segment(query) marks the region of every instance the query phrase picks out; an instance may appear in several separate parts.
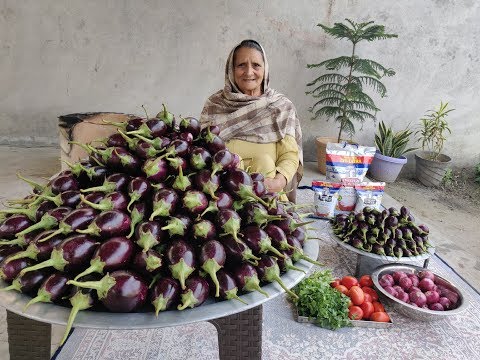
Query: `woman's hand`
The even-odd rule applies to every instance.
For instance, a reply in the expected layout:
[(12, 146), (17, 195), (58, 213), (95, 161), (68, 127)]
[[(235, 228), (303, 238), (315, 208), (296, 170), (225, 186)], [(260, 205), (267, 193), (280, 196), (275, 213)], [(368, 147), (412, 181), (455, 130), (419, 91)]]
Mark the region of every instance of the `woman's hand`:
[(267, 190), (271, 192), (279, 192), (283, 190), (287, 184), (287, 180), (286, 179), (282, 174), (278, 173), (277, 173), (275, 177), (276, 178), (265, 178), (264, 183)]

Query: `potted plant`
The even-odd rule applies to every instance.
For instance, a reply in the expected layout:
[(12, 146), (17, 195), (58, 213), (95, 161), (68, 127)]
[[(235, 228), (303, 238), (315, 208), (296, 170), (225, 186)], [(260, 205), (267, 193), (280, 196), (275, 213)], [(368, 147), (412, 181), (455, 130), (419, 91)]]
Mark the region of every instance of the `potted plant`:
[(410, 137), (412, 135), (413, 131), (408, 128), (395, 132), (393, 131), (391, 127), (387, 127), (383, 121), (381, 121), (378, 126), (378, 130), (375, 136), (375, 144), (377, 148), (374, 158), (369, 168), (368, 175), (375, 179), (386, 182), (394, 182), (403, 167), (407, 163), (407, 159), (404, 155), (409, 152), (414, 150), (417, 148), (407, 148)]
[(422, 151), (415, 154), (416, 166), (416, 178), (423, 184), (427, 186), (439, 186), (446, 172), (451, 161), (450, 157), (442, 153), (443, 147), (446, 140), (446, 133), (451, 133), (446, 119), (448, 114), (455, 109), (448, 109), (448, 103), (441, 102), (439, 108), (427, 111), (426, 115), (420, 119), (421, 123), (421, 128), (416, 133), (418, 136), (417, 140), (422, 144)]
[(368, 119), (374, 120), (376, 114), (379, 110), (372, 99), (364, 90), (369, 87), (383, 98), (386, 94), (386, 87), (379, 80), (385, 76), (391, 76), (395, 74), (394, 70), (387, 68), (373, 60), (361, 58), (356, 54), (359, 41), (372, 41), (397, 37), (397, 35), (386, 33), (383, 25), (375, 25), (373, 21), (357, 23), (346, 18), (346, 23), (335, 23), (332, 28), (322, 24), (318, 24), (327, 34), (339, 39), (347, 39), (351, 44), (351, 54), (342, 56), (323, 61), (317, 64), (308, 64), (307, 68), (324, 68), (329, 72), (321, 75), (306, 85), (312, 89), (305, 93), (311, 95), (317, 100), (309, 110), (313, 115), (312, 120), (325, 115), (328, 121), (331, 117), (338, 124), (339, 130), (336, 138), (328, 137), (316, 137), (318, 164), (320, 172), (325, 173), (325, 150), (327, 142), (341, 142), (343, 132), (351, 139), (355, 133), (355, 121), (362, 123)]

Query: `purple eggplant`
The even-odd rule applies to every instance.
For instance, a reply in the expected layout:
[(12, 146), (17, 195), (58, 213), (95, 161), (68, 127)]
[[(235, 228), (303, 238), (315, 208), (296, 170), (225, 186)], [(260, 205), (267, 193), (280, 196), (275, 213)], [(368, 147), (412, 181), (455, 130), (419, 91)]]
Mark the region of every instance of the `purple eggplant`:
[(100, 191), (98, 192), (110, 193), (114, 191), (126, 192), (131, 177), (129, 175), (121, 173), (113, 173), (107, 177), (101, 186), (96, 186), (85, 189), (79, 190), (83, 193)]
[(197, 307), (204, 303), (208, 296), (210, 291), (208, 282), (203, 278), (197, 275), (194, 275), (187, 279), (186, 281), (184, 290), (181, 295), (181, 300), (182, 304), (178, 305), (177, 308), (179, 310), (183, 310), (188, 307), (192, 308)]
[(183, 240), (176, 240), (169, 246), (166, 253), (169, 266), (172, 276), (176, 279), (180, 281), (181, 286), (182, 290), (185, 290), (185, 280), (192, 274), (196, 267), (196, 260), (194, 251), (192, 246)]
[(157, 281), (153, 287), (150, 292), (150, 300), (155, 309), (155, 313), (157, 317), (160, 311), (165, 311), (171, 308), (177, 304), (180, 298), (181, 289), (178, 281), (172, 278), (168, 277), (160, 277)]
[(279, 251), (279, 250), (272, 246), (271, 240), (267, 233), (262, 229), (258, 226), (254, 225), (250, 225), (242, 229), (243, 239), (245, 243), (249, 246), (256, 255), (261, 254), (265, 254), (271, 252), (280, 257), (284, 257)]
[(189, 177), (184, 175), (182, 167), (178, 167), (179, 173), (175, 178), (172, 184), (172, 188), (179, 191), (184, 192), (192, 188), (192, 184), (189, 178)]
[(202, 213), (206, 209), (208, 205), (208, 200), (206, 196), (203, 192), (196, 190), (189, 190), (183, 193), (182, 202), (183, 208), (187, 210), (191, 215), (198, 215)]
[(120, 122), (114, 122), (103, 120), (102, 120), (105, 124), (114, 126), (120, 129), (128, 131), (132, 131), (137, 130), (144, 122), (143, 118), (138, 117), (134, 117), (136, 118), (129, 119), (128, 121)]
[(105, 193), (101, 192), (92, 192), (85, 195), (84, 194), (84, 199), (88, 201), (85, 203), (81, 201), (77, 207), (77, 208), (81, 208), (90, 207), (87, 203), (91, 203), (98, 204), (101, 200), (105, 198)]
[(53, 249), (50, 259), (28, 267), (24, 268), (21, 272), (22, 275), (27, 272), (42, 269), (48, 267), (53, 267), (59, 271), (70, 272), (83, 270), (88, 264), (98, 244), (95, 239), (87, 235), (77, 234), (67, 238)]
[(255, 256), (250, 248), (241, 240), (235, 240), (232, 235), (227, 235), (220, 238), (220, 240), (224, 247), (227, 255), (228, 263), (231, 265), (241, 263), (245, 261), (255, 265), (260, 258)]
[(15, 254), (10, 256), (10, 260), (24, 258), (29, 258), (38, 261), (44, 261), (50, 258), (51, 254), (54, 248), (62, 242), (65, 238), (63, 234), (58, 234), (52, 237), (45, 241), (43, 239), (51, 234), (54, 230), (46, 230), (37, 235), (34, 240), (29, 243), (26, 249)]
[(17, 233), (17, 237), (25, 235), (34, 231), (41, 230), (48, 230), (53, 228), (59, 225), (59, 223), (73, 210), (69, 207), (65, 206), (60, 206), (62, 207), (55, 208), (48, 211), (47, 213), (43, 215), (39, 222), (36, 223), (21, 232)]
[(14, 238), (16, 234), (26, 229), (32, 225), (32, 222), (27, 215), (20, 214), (16, 215), (13, 215), (4, 220), (0, 226), (0, 239), (10, 240)]
[(6, 258), (10, 255), (15, 254), (21, 251), (22, 251), (22, 247), (17, 245), (4, 245), (0, 246), (0, 263)]
[(200, 136), (203, 139), (205, 139), (209, 137), (213, 137), (215, 135), (219, 136), (221, 128), (217, 125), (209, 125), (201, 129)]
[(192, 226), (192, 234), (195, 240), (196, 240), (200, 243), (204, 243), (209, 240), (216, 238), (216, 229), (213, 223), (210, 221), (206, 219), (200, 219), (202, 220), (197, 220)]
[(170, 157), (166, 158), (168, 165), (168, 174), (171, 175), (176, 175), (180, 174), (180, 170), (182, 170), (182, 172), (186, 171), (188, 168), (188, 163), (184, 158), (177, 156), (175, 157)]
[(176, 139), (171, 142), (169, 147), (167, 149), (166, 154), (165, 152), (166, 157), (171, 157), (176, 156), (184, 158), (187, 156), (190, 150), (190, 147), (187, 141), (179, 139)]
[(273, 246), (279, 250), (283, 250), (290, 249), (293, 247), (289, 245), (285, 234), (283, 230), (279, 227), (273, 224), (268, 224), (264, 229), (267, 234), (270, 238)]
[(137, 134), (149, 138), (153, 138), (162, 136), (166, 134), (169, 129), (166, 123), (158, 118), (153, 118), (146, 121), (136, 130), (127, 132), (126, 135), (135, 135)]
[(203, 169), (196, 173), (194, 177), (194, 183), (195, 187), (205, 193), (210, 195), (213, 199), (217, 199), (215, 192), (219, 189), (220, 185), (220, 177), (216, 174), (207, 169)]
[(264, 295), (264, 296), (269, 297), (268, 293), (261, 289), (257, 271), (256, 271), (255, 267), (248, 263), (244, 263), (234, 269), (233, 276), (238, 287), (242, 291), (250, 292), (257, 291)]
[(203, 169), (211, 166), (212, 158), (211, 154), (205, 149), (202, 147), (197, 146), (192, 148), (190, 154), (189, 163), (192, 169), (198, 170), (202, 170)]
[(162, 104), (163, 109), (155, 117), (161, 120), (167, 125), (169, 129), (173, 129), (175, 125), (175, 120), (174, 115), (170, 112), (168, 112), (166, 107), (165, 104)]
[(131, 312), (137, 310), (146, 302), (148, 293), (148, 287), (144, 280), (137, 274), (131, 271), (125, 270), (117, 270), (105, 275), (100, 281), (89, 281), (83, 282), (71, 280), (66, 283), (72, 285), (82, 288), (92, 289), (96, 290), (99, 299), (107, 309), (113, 312)]
[(220, 151), (226, 149), (226, 146), (224, 141), (217, 135), (215, 135), (208, 137), (204, 138), (205, 146), (207, 149), (211, 154), (215, 154)]
[(43, 200), (39, 195), (33, 195), (37, 198), (34, 201), (21, 207), (14, 207), (7, 209), (0, 210), (0, 215), (23, 215), (27, 216), (30, 220), (35, 221), (39, 221), (42, 216), (49, 210), (58, 206), (52, 202), (47, 200)]
[(91, 208), (82, 208), (71, 211), (59, 224), (58, 229), (54, 231), (47, 236), (43, 237), (41, 241), (46, 241), (52, 237), (60, 234), (67, 235), (81, 229), (86, 229), (96, 217), (97, 211)]
[[(27, 246), (30, 242), (34, 240), (36, 236), (42, 232), (41, 230), (37, 230), (21, 236), (17, 236), (15, 239), (9, 240), (0, 240), (0, 263), (6, 255), (13, 253), (11, 250), (7, 250), (7, 248), (18, 248), (22, 249)], [(2, 254), (6, 254), (3, 257)]]
[(69, 298), (71, 309), (64, 334), (63, 338), (60, 342), (60, 345), (63, 345), (67, 338), (73, 325), (73, 323), (79, 311), (88, 309), (92, 307), (96, 304), (97, 298), (94, 294), (94, 291), (90, 289), (77, 289), (74, 295)]
[(167, 178), (168, 174), (168, 165), (166, 160), (160, 157), (156, 158), (145, 161), (142, 170), (146, 175), (146, 179), (150, 182), (157, 183), (161, 183)]
[(223, 269), (217, 271), (216, 275), (218, 279), (219, 285), (219, 295), (221, 299), (228, 300), (235, 299), (248, 306), (248, 303), (243, 300), (237, 295), (238, 289), (236, 282), (232, 275)]
[(253, 189), (253, 182), (249, 174), (243, 170), (239, 169), (231, 169), (227, 171), (225, 178), (225, 187), (231, 194), (235, 194), (237, 196), (241, 199), (253, 199), (258, 201), (264, 206), (268, 207), (268, 203), (267, 203), (261, 198), (254, 194)]
[(109, 193), (96, 203), (88, 200), (82, 195), (80, 196), (81, 202), (87, 205), (96, 210), (105, 211), (114, 210), (123, 211), (127, 211), (128, 202), (129, 200), (127, 196), (123, 193), (118, 191), (114, 191)]
[(46, 278), (48, 277), (49, 273), (45, 270), (36, 270), (38, 271), (33, 271), (17, 277), (13, 280), (11, 285), (7, 287), (0, 289), (2, 291), (15, 290), (23, 293), (28, 295), (32, 293), (36, 292)]
[(234, 158), (233, 154), (228, 150), (226, 148), (215, 153), (212, 158), (212, 166), (211, 164), (212, 171), (212, 175), (216, 174), (217, 172), (226, 170), (230, 168)]
[(269, 215), (267, 210), (262, 204), (254, 202), (248, 202), (243, 205), (243, 218), (246, 224), (254, 224), (262, 227), (268, 223), (274, 220), (279, 220), (283, 218), (281, 216)]
[(140, 200), (143, 200), (149, 196), (151, 191), (151, 186), (149, 182), (145, 178), (141, 177), (136, 177), (132, 179), (128, 185), (128, 192), (130, 199), (130, 203), (129, 201), (127, 208), (130, 212), (130, 208), (133, 203)]
[(163, 269), (163, 260), (161, 254), (155, 250), (151, 249), (145, 251), (139, 248), (138, 248), (133, 257), (132, 264), (132, 268), (139, 273), (148, 277), (158, 275)]
[(281, 272), (286, 272), (290, 270), (293, 270), (301, 272), (306, 273), (306, 272), (298, 267), (294, 266), (291, 258), (285, 250), (281, 250), (283, 251), (279, 251), (285, 256), (282, 258), (277, 258), (277, 263), (279, 267)]
[(241, 224), (241, 219), (237, 212), (231, 209), (221, 209), (217, 212), (216, 221), (216, 225), (220, 228), (222, 232), (220, 235), (224, 235), (228, 234), (232, 235), (235, 240), (239, 241), (238, 235), (240, 230)]
[(4, 259), (0, 265), (0, 278), (7, 282), (11, 282), (25, 269), (32, 265), (33, 261), (31, 259), (25, 258), (14, 259), (10, 261), (10, 257), (16, 255), (11, 255)]
[(255, 181), (264, 182), (265, 178), (265, 177), (262, 173), (254, 172), (249, 174), (252, 179), (252, 181)]
[(126, 148), (128, 147), (128, 143), (124, 137), (118, 132), (113, 134), (112, 134), (106, 138), (106, 140), (104, 143), (105, 146), (110, 147), (121, 147)]
[(127, 238), (132, 238), (130, 237), (134, 234), (136, 225), (142, 221), (146, 218), (149, 207), (147, 206), (146, 202), (137, 202), (133, 204), (133, 207), (130, 214), (131, 220), (130, 231), (128, 235), (127, 234)]
[(150, 221), (151, 220), (158, 216), (163, 217), (167, 217), (173, 215), (179, 201), (179, 197), (177, 193), (172, 189), (164, 188), (166, 189), (161, 189), (156, 192), (153, 197), (153, 211), (150, 217)]
[(135, 236), (136, 242), (143, 250), (145, 252), (157, 245), (163, 243), (167, 240), (167, 233), (160, 228), (162, 227), (160, 223), (156, 221), (144, 221), (137, 225), (135, 232)]
[(286, 286), (283, 282), (280, 277), (280, 270), (277, 261), (274, 257), (264, 255), (259, 261), (257, 266), (257, 270), (258, 276), (261, 281), (268, 282), (276, 282), (284, 289), (287, 294), (296, 299), (298, 299), (298, 296), (286, 287)]
[(291, 216), (287, 215), (288, 216), (284, 216), (281, 220), (274, 220), (272, 223), (282, 229), (286, 235), (290, 234), (298, 228), (314, 222), (314, 221), (303, 222), (299, 222), (294, 219)]
[(60, 272), (54, 272), (45, 279), (40, 286), (37, 292), (37, 296), (32, 298), (26, 305), (23, 310), (25, 312), (27, 308), (31, 305), (35, 303), (42, 302), (57, 302), (64, 296), (68, 293), (71, 287), (66, 283), (70, 279), (67, 274)]
[(108, 238), (118, 236), (123, 236), (128, 234), (130, 230), (131, 220), (129, 216), (123, 212), (118, 210), (111, 210), (109, 211), (102, 212), (96, 216), (93, 222), (85, 229), (77, 229), (76, 232), (83, 234), (88, 234), (104, 238)]
[(201, 129), (199, 121), (196, 118), (192, 117), (187, 117), (181, 119), (178, 125), (181, 132), (187, 132), (192, 134), (195, 139), (200, 133)]
[(60, 174), (56, 176), (48, 182), (46, 186), (39, 185), (18, 175), (17, 176), (31, 185), (36, 189), (42, 189), (36, 193), (42, 194), (48, 196), (56, 195), (61, 193), (65, 191), (74, 190), (79, 190), (79, 185), (78, 181), (71, 172), (67, 173)]
[(253, 192), (254, 190), (255, 195), (261, 198), (267, 193), (267, 190), (265, 186), (264, 182), (257, 181), (253, 181), (252, 186)]
[(287, 240), (289, 245), (290, 245), (294, 248), (292, 249), (288, 249), (286, 250), (287, 254), (291, 257), (294, 262), (296, 262), (301, 259), (302, 259), (315, 265), (320, 266), (326, 266), (312, 259), (305, 255), (304, 255), (302, 247), (298, 239), (291, 235), (287, 235)]
[(189, 231), (192, 225), (192, 221), (190, 217), (182, 214), (179, 214), (174, 217), (170, 217), (166, 222), (166, 225), (161, 228), (163, 230), (167, 230), (170, 236), (172, 237), (176, 235), (185, 236)]
[(202, 218), (206, 213), (211, 212), (216, 212), (220, 209), (231, 209), (233, 205), (233, 200), (231, 196), (228, 192), (222, 191), (218, 191), (215, 195), (214, 199), (209, 202), (209, 205), (204, 211), (201, 215)]
[(200, 250), (198, 256), (198, 260), (201, 268), (208, 274), (215, 285), (215, 297), (219, 297), (219, 282), (216, 276), (216, 272), (222, 268), (225, 264), (226, 258), (226, 253), (222, 243), (216, 240), (210, 240), (200, 246)]
[(111, 167), (114, 169), (118, 169), (118, 170), (134, 176), (141, 173), (141, 168), (144, 162), (140, 158), (133, 154), (127, 151), (122, 153), (117, 152), (119, 151), (117, 150), (122, 148), (115, 148), (114, 152), (115, 152), (119, 159), (120, 165), (116, 167)]
[(92, 273), (102, 273), (117, 270), (128, 265), (133, 255), (134, 245), (132, 241), (124, 237), (113, 237), (100, 244), (95, 251), (90, 262), (90, 266), (82, 272), (77, 275), (73, 280), (77, 280), (80, 278)]

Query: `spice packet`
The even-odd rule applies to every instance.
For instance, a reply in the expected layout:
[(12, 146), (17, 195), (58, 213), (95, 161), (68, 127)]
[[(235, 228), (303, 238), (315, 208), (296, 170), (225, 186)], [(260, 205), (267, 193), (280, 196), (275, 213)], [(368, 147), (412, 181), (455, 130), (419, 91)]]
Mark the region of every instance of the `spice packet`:
[(339, 191), (342, 186), (342, 183), (337, 183), (326, 181), (317, 181), (313, 180), (312, 183), (312, 188), (314, 192), (314, 206), (315, 208), (314, 213), (315, 217), (322, 218), (330, 218), (334, 216), (336, 207), (338, 200)]
[(342, 143), (328, 143), (326, 149), (326, 179), (334, 182), (347, 181), (350, 183), (360, 183), (363, 181), (369, 166), (373, 159), (376, 149), (375, 147), (371, 147), (361, 146), (357, 144), (351, 144), (344, 142)]
[(371, 182), (365, 183), (356, 184), (355, 187), (357, 198), (355, 209), (355, 212), (359, 212), (363, 210), (364, 207), (370, 207), (375, 209), (380, 210), (381, 203), (384, 192), (385, 182)]

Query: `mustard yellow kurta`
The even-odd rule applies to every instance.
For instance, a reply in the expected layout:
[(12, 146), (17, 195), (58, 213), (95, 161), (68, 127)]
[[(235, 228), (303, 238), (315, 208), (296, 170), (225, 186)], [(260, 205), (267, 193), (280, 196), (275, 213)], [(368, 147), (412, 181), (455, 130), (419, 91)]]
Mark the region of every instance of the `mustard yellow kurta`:
[(299, 165), (299, 157), (298, 146), (294, 137), (287, 135), (285, 138), (275, 143), (268, 143), (264, 144), (249, 142), (243, 140), (233, 139), (227, 142), (227, 147), (230, 151), (238, 154), (243, 159), (243, 169), (249, 169), (250, 172), (258, 172), (269, 178), (274, 178), (277, 173), (282, 174), (287, 179), (287, 183), (291, 181), (296, 172)]

